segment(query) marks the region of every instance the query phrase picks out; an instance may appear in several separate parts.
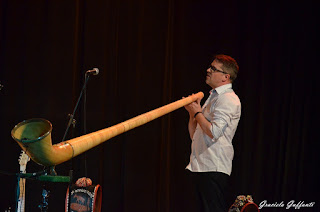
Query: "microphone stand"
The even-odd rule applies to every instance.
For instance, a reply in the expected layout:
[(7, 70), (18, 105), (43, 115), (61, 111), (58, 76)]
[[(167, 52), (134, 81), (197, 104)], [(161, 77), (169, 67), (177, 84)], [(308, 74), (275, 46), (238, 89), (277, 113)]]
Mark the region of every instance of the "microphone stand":
[(86, 73), (86, 78), (80, 94), (78, 98), (77, 102), (72, 114), (69, 114), (69, 121), (65, 132), (62, 140), (63, 141), (65, 140), (66, 136), (71, 125), (74, 121), (74, 116), (78, 106), (81, 98), (85, 89), (86, 89), (86, 85), (89, 79), (89, 75), (90, 76), (89, 74), (88, 77)]
[[(90, 76), (90, 72), (86, 71), (85, 76), (84, 84), (81, 91), (76, 104), (75, 106), (72, 114), (69, 114), (69, 119), (67, 127), (62, 140), (63, 141), (65, 140), (66, 136), (71, 125), (72, 124), (73, 124), (73, 128), (75, 128), (75, 125), (76, 121), (74, 120), (74, 116), (79, 104), (81, 98), (84, 92), (84, 122), (86, 122), (86, 116), (85, 112), (86, 108), (85, 106), (86, 102), (86, 86), (88, 82)], [(69, 174), (71, 178), (70, 180), (69, 187), (68, 192), (69, 190), (68, 197), (68, 212), (72, 210), (70, 209), (71, 195), (71, 189), (73, 172), (71, 169)], [(86, 156), (85, 159), (85, 172), (87, 175), (86, 164)], [(84, 123), (84, 129), (86, 132), (86, 126)]]

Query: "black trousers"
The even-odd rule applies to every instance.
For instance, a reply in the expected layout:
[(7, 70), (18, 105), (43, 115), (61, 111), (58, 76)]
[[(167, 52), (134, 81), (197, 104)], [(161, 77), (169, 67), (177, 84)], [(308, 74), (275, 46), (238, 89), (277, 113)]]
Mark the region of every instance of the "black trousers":
[(197, 206), (198, 212), (227, 212), (228, 208), (226, 199), (228, 188), (229, 175), (219, 172), (192, 172), (187, 170), (193, 184), (195, 190), (196, 196)]

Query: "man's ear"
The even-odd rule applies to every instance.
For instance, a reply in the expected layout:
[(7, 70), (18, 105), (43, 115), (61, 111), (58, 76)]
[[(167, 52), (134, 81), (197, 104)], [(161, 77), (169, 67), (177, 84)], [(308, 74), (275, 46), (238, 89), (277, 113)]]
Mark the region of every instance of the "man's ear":
[(224, 82), (229, 80), (230, 82), (230, 74), (225, 74), (223, 80)]

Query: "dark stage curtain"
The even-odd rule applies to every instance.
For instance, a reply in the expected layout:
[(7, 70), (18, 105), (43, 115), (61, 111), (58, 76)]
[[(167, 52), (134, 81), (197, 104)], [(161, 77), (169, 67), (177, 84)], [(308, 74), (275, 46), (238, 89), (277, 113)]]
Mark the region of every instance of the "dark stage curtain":
[[(207, 67), (214, 54), (223, 53), (233, 56), (238, 62), (240, 67), (239, 76), (233, 86), (242, 103), (242, 115), (234, 141), (235, 154), (228, 201), (231, 206), (237, 195), (250, 193), (257, 204), (265, 200), (269, 203), (299, 201), (306, 203), (315, 202), (315, 207), (302, 209), (313, 212), (319, 210), (319, 141), (317, 134), (317, 91), (315, 87), (317, 76), (317, 30), (316, 5), (311, 1), (298, 2), (292, 1), (257, 1), (159, 0), (147, 1), (143, 0), (49, 1), (19, 1), (0, 0), (0, 82), (3, 87), (0, 92), (1, 151), (0, 156), (1, 201), (0, 212), (14, 207), (16, 182), (14, 174), (19, 171), (18, 159), (21, 150), (10, 134), (13, 127), (22, 120), (33, 118), (45, 118), (53, 124), (52, 140), (54, 144), (61, 142), (68, 120), (68, 114), (72, 113), (84, 81), (84, 72), (96, 67), (100, 70), (99, 75), (90, 77), (87, 87), (85, 110), (83, 98), (76, 114), (76, 127), (70, 129), (67, 139), (108, 127), (200, 91), (204, 92), (206, 98), (210, 89), (204, 82)], [(55, 168), (59, 175), (67, 175), (73, 169), (74, 179), (85, 176), (91, 178), (95, 184), (101, 184), (103, 193), (102, 211), (128, 212), (143, 211), (194, 211), (193, 193), (185, 169), (189, 159), (191, 141), (187, 132), (188, 113), (182, 108), (154, 121), (118, 136)], [(51, 192), (49, 199), (49, 211), (63, 211), (67, 183), (46, 183)], [(26, 180), (26, 211), (38, 211), (43, 183), (33, 180)], [(44, 168), (30, 160), (27, 165), (27, 172), (39, 172)], [(287, 210), (284, 208), (263, 208), (267, 211)]]

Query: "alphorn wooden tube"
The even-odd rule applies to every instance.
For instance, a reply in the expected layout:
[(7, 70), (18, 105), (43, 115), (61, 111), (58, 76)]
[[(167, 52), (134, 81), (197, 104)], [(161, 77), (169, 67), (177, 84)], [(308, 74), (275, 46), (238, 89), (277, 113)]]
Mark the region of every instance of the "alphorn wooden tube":
[(88, 134), (52, 145), (51, 136), (52, 126), (50, 122), (44, 119), (31, 119), (21, 122), (14, 127), (11, 133), (12, 137), (29, 156), (32, 160), (41, 165), (46, 166), (54, 166), (63, 163), (80, 154), (118, 135), (142, 125), (191, 103), (195, 101), (199, 98), (203, 98), (204, 94), (201, 92), (166, 105), (128, 120), (108, 128), (104, 129)]

